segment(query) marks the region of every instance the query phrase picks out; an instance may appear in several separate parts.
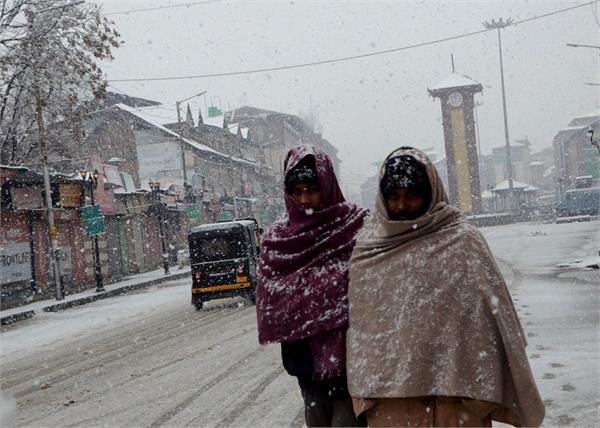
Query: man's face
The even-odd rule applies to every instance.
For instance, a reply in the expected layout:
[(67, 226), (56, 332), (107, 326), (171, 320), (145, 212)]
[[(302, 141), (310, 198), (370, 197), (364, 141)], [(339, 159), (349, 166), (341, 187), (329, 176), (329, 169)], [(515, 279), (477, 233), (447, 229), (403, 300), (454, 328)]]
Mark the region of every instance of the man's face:
[(386, 203), (389, 217), (393, 220), (413, 220), (423, 215), (427, 211), (429, 202), (426, 197), (417, 193), (410, 189), (397, 187), (393, 189), (386, 199)]
[(316, 207), (321, 204), (321, 199), (320, 190), (317, 184), (313, 183), (301, 182), (293, 186), (289, 191), (289, 195), (297, 202), (302, 205), (306, 207)]

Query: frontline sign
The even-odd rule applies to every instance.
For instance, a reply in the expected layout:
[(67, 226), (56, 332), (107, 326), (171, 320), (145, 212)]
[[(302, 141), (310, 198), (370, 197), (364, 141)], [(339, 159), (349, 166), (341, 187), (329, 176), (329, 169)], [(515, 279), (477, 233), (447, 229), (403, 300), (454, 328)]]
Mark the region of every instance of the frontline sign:
[(0, 245), (0, 284), (7, 284), (15, 282), (25, 281), (31, 279), (31, 256), (29, 242), (24, 243), (8, 243)]
[(31, 269), (31, 257), (27, 219), (26, 215), (21, 213), (15, 213), (3, 212), (1, 220), (3, 225), (0, 228), (0, 283), (2, 285), (16, 282), (27, 281), (32, 278)]

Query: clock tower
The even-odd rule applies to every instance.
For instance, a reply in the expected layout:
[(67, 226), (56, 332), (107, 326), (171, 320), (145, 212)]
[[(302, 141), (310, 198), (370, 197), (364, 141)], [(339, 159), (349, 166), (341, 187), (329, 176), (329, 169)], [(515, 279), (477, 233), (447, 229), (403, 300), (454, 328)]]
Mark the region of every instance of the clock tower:
[(482, 91), (482, 85), (465, 76), (455, 72), (429, 90), (430, 96), (441, 99), (442, 119), (448, 175), (449, 193), (450, 202), (465, 214), (473, 214), (481, 212), (481, 193), (479, 175), (479, 166), (475, 131), (474, 110), (474, 94)]

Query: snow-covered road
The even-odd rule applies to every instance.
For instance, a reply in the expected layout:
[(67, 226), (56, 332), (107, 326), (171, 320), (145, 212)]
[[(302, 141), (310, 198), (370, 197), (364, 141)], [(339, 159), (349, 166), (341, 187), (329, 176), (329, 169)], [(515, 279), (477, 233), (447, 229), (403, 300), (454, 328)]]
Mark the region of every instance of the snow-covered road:
[(586, 257), (594, 256), (598, 259), (600, 248), (600, 221), (589, 223), (549, 224), (522, 224), (482, 229), (484, 234), (500, 264), (511, 287), (511, 291), (528, 340), (528, 353), (537, 383), (546, 405), (545, 426), (598, 427), (600, 422), (600, 270), (563, 269), (556, 266)]
[[(62, 312), (39, 314), (33, 319), (2, 329), (0, 355), (2, 390), (0, 405), (3, 426), (174, 426), (301, 426), (303, 422), (301, 398), (295, 381), (282, 370), (278, 346), (258, 346), (254, 308), (241, 299), (226, 299), (207, 303), (205, 311), (198, 312), (190, 305), (188, 279), (168, 283), (126, 296), (109, 299)], [(598, 255), (600, 237), (600, 222), (565, 224), (523, 224), (487, 228), (483, 230), (506, 275), (528, 337), (531, 363), (547, 407), (546, 426), (592, 426), (598, 424), (599, 386), (599, 297), (600, 275), (598, 271), (560, 270), (555, 265), (581, 256)]]

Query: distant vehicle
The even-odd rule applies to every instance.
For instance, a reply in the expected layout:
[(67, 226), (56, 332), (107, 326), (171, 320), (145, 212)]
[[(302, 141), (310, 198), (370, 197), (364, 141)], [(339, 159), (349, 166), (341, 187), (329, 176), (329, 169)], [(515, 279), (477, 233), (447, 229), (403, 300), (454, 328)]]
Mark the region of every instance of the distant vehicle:
[(556, 211), (557, 217), (592, 216), (596, 216), (600, 215), (600, 187), (595, 187), (591, 188), (586, 188), (574, 189), (566, 191), (564, 199), (557, 204)]
[(238, 295), (248, 298), (255, 303), (256, 275), (261, 231), (255, 219), (240, 219), (202, 225), (192, 229), (189, 234), (190, 261), (192, 276), (192, 303), (198, 310), (202, 309), (204, 301)]

